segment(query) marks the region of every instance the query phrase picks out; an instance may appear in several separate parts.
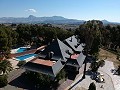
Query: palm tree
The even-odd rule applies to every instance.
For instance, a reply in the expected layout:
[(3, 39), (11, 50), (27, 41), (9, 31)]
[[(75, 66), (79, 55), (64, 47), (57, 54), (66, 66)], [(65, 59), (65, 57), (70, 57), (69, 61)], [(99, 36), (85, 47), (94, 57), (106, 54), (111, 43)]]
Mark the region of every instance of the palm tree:
[(10, 61), (6, 60), (2, 60), (1, 62), (0, 60), (0, 71), (4, 72), (2, 73), (4, 74), (8, 74), (13, 68), (12, 67), (12, 63), (11, 65)]

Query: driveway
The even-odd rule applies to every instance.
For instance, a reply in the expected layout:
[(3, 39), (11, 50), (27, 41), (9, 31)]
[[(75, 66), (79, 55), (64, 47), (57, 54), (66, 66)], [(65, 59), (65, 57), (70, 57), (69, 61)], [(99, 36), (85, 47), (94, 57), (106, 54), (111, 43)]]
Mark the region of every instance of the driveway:
[(98, 69), (100, 70), (107, 73), (111, 78), (113, 82), (115, 89), (116, 90), (120, 90), (120, 76), (116, 75), (113, 75), (115, 74), (110, 71), (116, 68), (114, 67), (113, 62), (105, 60), (105, 66), (101, 68)]
[(83, 74), (79, 75), (75, 81), (70, 85), (69, 89), (72, 90), (77, 90), (78, 89), (79, 90), (79, 88), (83, 88), (84, 86), (84, 89), (82, 90), (88, 90), (90, 83), (94, 82), (96, 86), (96, 89), (99, 90), (120, 90), (119, 86), (120, 84), (120, 77), (112, 74), (111, 71), (111, 69), (114, 69), (113, 63), (109, 61), (105, 61), (105, 66), (101, 68), (99, 68), (99, 71), (97, 71), (104, 75), (105, 83), (98, 83), (94, 80), (91, 79), (91, 74), (87, 74), (86, 72), (86, 78), (84, 79), (82, 79)]

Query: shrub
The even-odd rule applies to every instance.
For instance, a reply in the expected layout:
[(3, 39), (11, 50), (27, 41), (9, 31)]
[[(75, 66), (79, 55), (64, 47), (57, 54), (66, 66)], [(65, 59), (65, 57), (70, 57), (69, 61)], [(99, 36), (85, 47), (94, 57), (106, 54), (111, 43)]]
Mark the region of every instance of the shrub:
[(7, 80), (7, 76), (5, 75), (1, 75), (0, 78), (0, 88), (1, 88), (7, 85), (8, 81)]
[(88, 90), (96, 90), (96, 86), (93, 81), (90, 85)]
[(120, 58), (120, 56), (118, 54), (116, 58), (118, 61)]
[(99, 67), (103, 67), (105, 65), (105, 61), (103, 60), (101, 60), (97, 62), (96, 61), (91, 63), (90, 69), (91, 67), (92, 72), (97, 72)]
[(118, 68), (116, 72), (117, 72), (119, 76), (120, 74), (120, 66), (118, 66)]
[(25, 63), (26, 65), (26, 61), (19, 61), (17, 65), (18, 66), (20, 67), (24, 65)]
[(58, 81), (66, 77), (66, 73), (64, 69), (63, 69), (57, 74), (56, 79)]
[(105, 61), (104, 60), (100, 60), (98, 63), (99, 66), (102, 67), (105, 65)]
[(31, 82), (32, 84), (33, 85), (39, 90), (44, 90), (42, 89), (49, 90), (50, 86), (52, 82), (51, 77), (48, 75), (40, 74), (42, 73), (33, 72), (29, 71), (31, 72), (26, 72), (26, 76), (25, 74), (26, 80), (30, 81), (28, 82), (33, 81)]
[(98, 63), (96, 62), (92, 62), (90, 67), (92, 72), (97, 72), (99, 67)]

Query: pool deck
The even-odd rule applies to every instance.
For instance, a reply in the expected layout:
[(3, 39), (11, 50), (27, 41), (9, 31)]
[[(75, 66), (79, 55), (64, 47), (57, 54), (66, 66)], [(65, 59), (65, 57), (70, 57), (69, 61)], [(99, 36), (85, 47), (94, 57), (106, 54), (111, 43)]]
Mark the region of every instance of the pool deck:
[(38, 50), (41, 50), (45, 48), (47, 46), (45, 45), (42, 46), (36, 49), (33, 49), (19, 53), (12, 54), (12, 53), (8, 55), (11, 57), (11, 58), (24, 55), (26, 54), (30, 54), (34, 53)]
[(27, 54), (35, 53), (37, 50), (38, 49), (31, 49), (33, 50), (29, 50), (24, 52), (13, 54), (8, 55), (12, 58), (13, 57), (21, 56)]
[[(13, 53), (9, 54), (10, 59), (8, 59), (12, 64), (12, 65), (14, 69), (17, 68), (17, 63), (20, 61), (18, 60), (14, 57), (21, 56), (27, 54), (32, 54), (36, 52), (37, 50), (41, 50), (45, 48), (47, 46), (45, 45), (43, 46), (42, 46), (36, 49), (32, 49), (24, 52), (18, 53), (14, 54), (16, 53), (12, 54)], [(29, 57), (31, 58), (27, 58), (26, 61), (27, 62), (37, 57)]]

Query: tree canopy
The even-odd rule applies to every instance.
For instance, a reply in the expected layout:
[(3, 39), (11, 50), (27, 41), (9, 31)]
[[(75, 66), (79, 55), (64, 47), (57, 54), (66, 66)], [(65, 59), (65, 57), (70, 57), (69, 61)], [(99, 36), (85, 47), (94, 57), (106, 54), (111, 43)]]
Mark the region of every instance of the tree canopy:
[(99, 51), (99, 47), (101, 42), (101, 31), (99, 30), (103, 29), (103, 23), (101, 21), (95, 20), (91, 20), (93, 21), (88, 21), (81, 25), (80, 25), (78, 29), (77, 28), (75, 34), (79, 35), (79, 36), (81, 40), (82, 43), (83, 41), (86, 45), (86, 48), (89, 52), (89, 49), (92, 54), (99, 52), (97, 51)]
[(19, 26), (18, 24), (16, 31), (19, 35), (18, 40), (18, 44), (30, 44), (35, 41), (35, 42), (38, 41), (43, 41), (39, 44), (45, 44), (51, 42), (53, 38), (54, 39), (59, 38), (61, 40), (63, 40), (68, 37), (74, 34), (72, 33), (74, 32), (70, 31), (64, 30), (60, 28), (56, 27), (48, 26), (44, 25), (46, 26), (42, 25), (44, 26), (37, 25), (25, 24), (20, 24)]
[(16, 43), (17, 39), (16, 36), (17, 38), (17, 33), (13, 30), (12, 29), (12, 28), (8, 26), (0, 25), (0, 51), (5, 53), (9, 53), (10, 50), (12, 46)]

